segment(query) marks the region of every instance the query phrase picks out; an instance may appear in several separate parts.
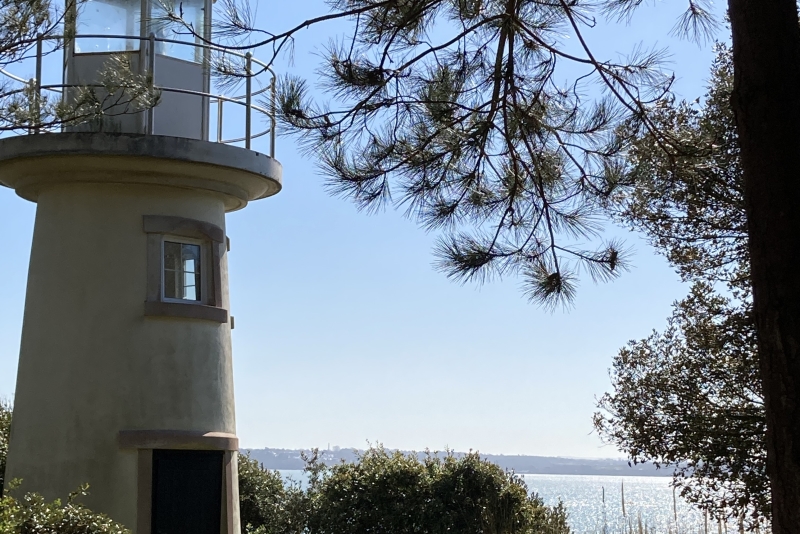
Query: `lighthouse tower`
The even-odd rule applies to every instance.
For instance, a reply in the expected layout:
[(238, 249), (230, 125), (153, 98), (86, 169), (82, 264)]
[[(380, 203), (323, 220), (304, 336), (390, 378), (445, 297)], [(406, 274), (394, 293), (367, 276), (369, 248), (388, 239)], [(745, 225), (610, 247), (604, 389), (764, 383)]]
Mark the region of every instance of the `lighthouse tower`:
[[(254, 74), (242, 82), (241, 94), (219, 95), (211, 93), (209, 57), (226, 52), (209, 47), (211, 0), (182, 0), (182, 14), (203, 37), (168, 32), (151, 21), (158, 0), (86, 0), (70, 20), (76, 25), (64, 34), (64, 78), (56, 85), (36, 84), (40, 91), (60, 91), (65, 99), (73, 98), (77, 86), (98, 86), (102, 70), (114, 53), (126, 55), (134, 72), (146, 74), (162, 95), (156, 107), (138, 113), (107, 113), (105, 119), (60, 130), (0, 139), (0, 183), (37, 205), (29, 270), (6, 480), (21, 479), (20, 492), (37, 491), (48, 499), (63, 498), (88, 482), (90, 495), (82, 501), (139, 534), (239, 534), (236, 434), (227, 261), (229, 246), (224, 215), (280, 191), (282, 166), (274, 159), (274, 115), (254, 104), (260, 92), (269, 100), (271, 73), (251, 55), (230, 53), (229, 59)], [(266, 112), (268, 131), (251, 132), (257, 112)], [(269, 155), (251, 150), (251, 140), (262, 135)], [(242, 129), (230, 143), (222, 137), (236, 127)], [(36, 68), (41, 73), (41, 45)]]

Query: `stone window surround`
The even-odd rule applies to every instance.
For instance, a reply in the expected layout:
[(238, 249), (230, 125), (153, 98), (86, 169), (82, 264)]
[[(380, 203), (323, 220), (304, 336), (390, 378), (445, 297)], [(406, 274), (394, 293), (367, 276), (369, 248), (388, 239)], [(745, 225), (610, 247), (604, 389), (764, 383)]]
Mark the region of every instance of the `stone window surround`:
[[(143, 215), (143, 229), (147, 236), (147, 289), (144, 316), (179, 317), (204, 320), (221, 323), (228, 323), (228, 311), (222, 307), (221, 259), (223, 252), (223, 247), (227, 247), (227, 240), (221, 228), (208, 222), (176, 216), (154, 215)], [(167, 235), (201, 240), (206, 242), (211, 253), (210, 264), (211, 276), (207, 278), (207, 303), (164, 301), (162, 297), (162, 277), (163, 261), (162, 242)]]
[(239, 441), (234, 434), (214, 432), (161, 430), (123, 430), (118, 433), (118, 445), (120, 449), (134, 449), (138, 451), (137, 522), (136, 534), (151, 534), (152, 510), (152, 450), (157, 449), (182, 450), (223, 450), (223, 479), (220, 534), (234, 534), (234, 505), (238, 499), (238, 488), (234, 488), (234, 464), (235, 455), (238, 451)]

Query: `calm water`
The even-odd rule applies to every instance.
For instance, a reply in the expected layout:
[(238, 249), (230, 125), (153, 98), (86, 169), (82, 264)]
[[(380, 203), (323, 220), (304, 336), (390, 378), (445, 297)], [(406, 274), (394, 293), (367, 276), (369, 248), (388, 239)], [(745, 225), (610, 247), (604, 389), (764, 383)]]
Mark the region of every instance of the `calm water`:
[[(607, 476), (551, 475), (523, 475), (528, 488), (539, 495), (546, 504), (555, 505), (560, 499), (566, 507), (571, 528), (577, 534), (602, 534), (604, 530), (608, 534), (629, 533), (629, 521), (633, 524), (633, 531), (637, 533), (639, 516), (650, 534), (654, 529), (657, 534), (705, 534), (704, 515), (693, 509), (677, 495), (673, 505), (673, 494), (669, 477), (629, 477)], [(303, 471), (280, 471), (285, 476), (301, 481), (305, 478)], [(739, 531), (733, 525), (721, 526), (721, 531), (733, 534)], [(621, 490), (624, 483), (626, 517), (622, 516)], [(708, 522), (708, 534), (717, 534), (719, 525)]]
[[(635, 477), (556, 475), (522, 475), (530, 490), (536, 492), (548, 504), (554, 505), (560, 500), (565, 504), (569, 517), (570, 526), (577, 533), (603, 533), (605, 524), (607, 533), (628, 532), (630, 521), (634, 526), (634, 532), (638, 531), (638, 520), (640, 516), (644, 527), (657, 530), (658, 534), (671, 532), (690, 533), (704, 533), (704, 515), (692, 508), (677, 495), (674, 500), (669, 477)], [(622, 487), (624, 483), (625, 517), (622, 512)], [(709, 532), (717, 533), (717, 525), (709, 524)]]

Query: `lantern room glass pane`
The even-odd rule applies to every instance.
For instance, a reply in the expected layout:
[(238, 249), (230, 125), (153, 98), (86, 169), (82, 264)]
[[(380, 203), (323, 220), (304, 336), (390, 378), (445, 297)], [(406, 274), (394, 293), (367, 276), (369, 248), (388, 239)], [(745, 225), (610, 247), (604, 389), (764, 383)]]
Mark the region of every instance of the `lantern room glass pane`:
[(103, 53), (139, 50), (139, 41), (135, 39), (128, 39), (116, 37), (81, 37), (81, 35), (140, 36), (141, 0), (86, 0), (78, 4), (78, 9), (75, 46), (75, 53)]
[(161, 55), (198, 63), (203, 62), (203, 49), (194, 45), (202, 44), (205, 31), (205, 0), (185, 0), (170, 7), (182, 17), (184, 23), (191, 25), (191, 29), (186, 27), (183, 23), (166, 20), (165, 5), (170, 6), (170, 4), (153, 3), (152, 11), (152, 31), (158, 39), (165, 39), (184, 42), (189, 44), (157, 42), (156, 47), (156, 53)]

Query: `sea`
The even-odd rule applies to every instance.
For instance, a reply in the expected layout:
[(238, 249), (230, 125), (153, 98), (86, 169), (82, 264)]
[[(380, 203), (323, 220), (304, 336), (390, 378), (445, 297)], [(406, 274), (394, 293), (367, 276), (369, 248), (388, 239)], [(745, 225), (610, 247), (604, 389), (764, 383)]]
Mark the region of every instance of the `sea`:
[[(734, 524), (721, 524), (709, 518), (686, 502), (671, 488), (671, 477), (557, 475), (524, 474), (523, 477), (530, 491), (536, 493), (547, 505), (556, 505), (559, 501), (565, 505), (571, 530), (575, 534), (691, 534), (738, 534), (739, 528)], [(282, 476), (302, 482), (305, 477), (302, 470), (281, 470)], [(623, 491), (625, 506), (623, 515)]]
[[(539, 495), (546, 504), (554, 505), (561, 501), (565, 505), (571, 530), (578, 534), (606, 533), (610, 534), (638, 532), (641, 521), (642, 532), (654, 532), (658, 534), (700, 534), (724, 532), (738, 533), (738, 528), (732, 524), (718, 524), (682, 499), (678, 493), (672, 490), (670, 477), (640, 477), (561, 475), (522, 475), (529, 489)], [(623, 493), (625, 509), (623, 514)]]

